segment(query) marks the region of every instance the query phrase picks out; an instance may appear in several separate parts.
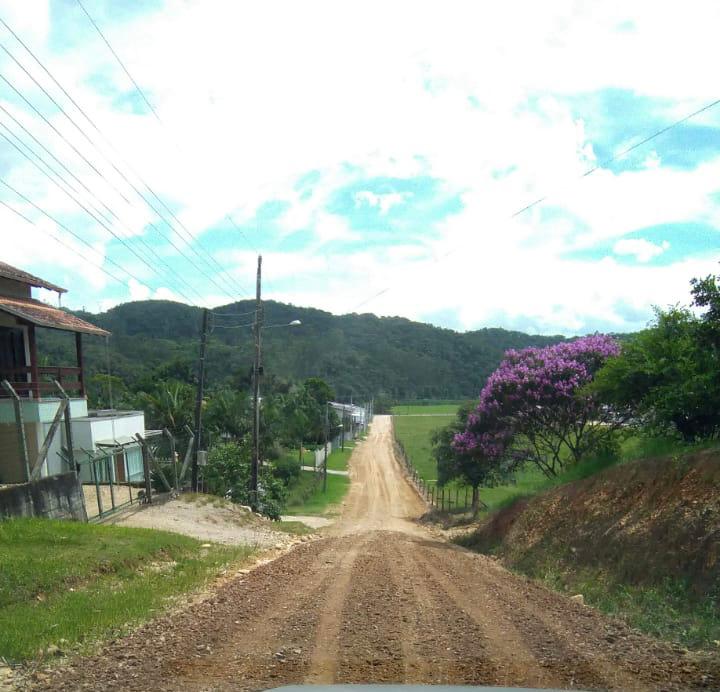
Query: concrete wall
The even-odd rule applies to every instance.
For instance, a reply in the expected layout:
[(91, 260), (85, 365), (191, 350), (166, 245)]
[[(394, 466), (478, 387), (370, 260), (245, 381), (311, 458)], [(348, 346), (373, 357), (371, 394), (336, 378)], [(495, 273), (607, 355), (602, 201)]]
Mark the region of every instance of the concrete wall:
[(67, 473), (62, 475), (52, 476), (28, 483), (19, 484), (0, 489), (0, 519), (20, 516), (33, 517), (42, 517), (54, 519), (71, 519), (81, 521), (87, 521), (84, 505), (82, 489), (74, 473)]

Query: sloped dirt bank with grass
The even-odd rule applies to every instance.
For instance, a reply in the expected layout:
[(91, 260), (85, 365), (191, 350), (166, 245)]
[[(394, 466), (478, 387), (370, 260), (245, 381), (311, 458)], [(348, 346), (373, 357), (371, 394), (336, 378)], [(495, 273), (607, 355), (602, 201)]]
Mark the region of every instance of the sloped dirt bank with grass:
[(653, 634), (694, 647), (713, 648), (720, 639), (720, 561), (720, 450), (714, 449), (683, 455), (641, 460), (608, 469), (596, 475), (517, 502), (486, 517), (475, 531), (455, 540), (477, 551), (498, 556), (506, 566), (542, 580), (561, 590), (583, 594), (587, 602)]

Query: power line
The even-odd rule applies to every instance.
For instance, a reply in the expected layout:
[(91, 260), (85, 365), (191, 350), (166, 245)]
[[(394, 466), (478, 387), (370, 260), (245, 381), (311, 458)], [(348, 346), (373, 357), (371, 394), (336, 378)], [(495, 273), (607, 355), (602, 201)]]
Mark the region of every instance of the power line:
[(58, 243), (68, 249), (76, 255), (80, 257), (90, 264), (99, 269), (116, 281), (124, 286), (126, 285), (126, 282), (122, 280), (101, 266), (93, 262), (75, 248), (68, 244), (52, 233), (41, 227), (34, 221), (2, 200), (0, 200), (0, 204), (17, 215), (29, 224), (45, 232)]
[(242, 235), (250, 249), (254, 251), (256, 254), (260, 254), (256, 247), (252, 244), (247, 235), (236, 223), (228, 213), (226, 217), (230, 222), (236, 229)]
[[(19, 197), (58, 226), (70, 234), (97, 254), (101, 254), (86, 240), (81, 236), (47, 212), (0, 177), (0, 183), (9, 189)], [(152, 291), (151, 287), (109, 257), (102, 258), (108, 262), (143, 286)], [(3, 202), (5, 206), (35, 225), (35, 223)], [(103, 267), (97, 267), (104, 270)], [(112, 277), (119, 281), (116, 277)]]
[[(30, 73), (6, 47), (1, 47), (23, 71), (125, 182), (171, 230), (177, 230), (124, 173), (102, 150), (64, 109), (58, 102)], [(232, 289), (237, 285), (247, 295), (247, 290), (232, 280), (222, 267), (205, 249), (202, 245), (152, 189), (144, 179), (125, 162), (124, 163), (150, 193), (172, 216), (182, 228), (189, 243), (188, 249), (201, 259), (213, 270), (211, 262), (229, 278)], [(95, 123), (32, 51), (1, 17), (0, 21), (76, 108), (107, 144), (117, 153), (115, 149)], [(235, 298), (233, 294), (229, 293), (195, 263), (191, 262), (196, 269), (220, 290), (230, 297)], [(191, 261), (178, 247), (153, 224), (147, 224), (175, 248), (186, 260)], [(49, 124), (46, 118), (11, 84), (5, 79), (24, 101)], [(132, 203), (119, 190), (100, 174), (107, 183), (132, 207)], [(193, 241), (199, 246), (211, 260), (204, 259), (192, 246)], [(76, 149), (76, 153), (92, 166)]]
[[(666, 126), (654, 132), (617, 153), (595, 165), (577, 177), (581, 180), (589, 176), (611, 163), (682, 124), (720, 104), (720, 99), (716, 99)], [(548, 199), (546, 195), (521, 208), (510, 215), (509, 219), (513, 219)], [(392, 290), (392, 286), (387, 286), (382, 290), (360, 302), (353, 310)], [(459, 249), (454, 247), (436, 260), (438, 262), (445, 259)]]
[[(164, 126), (164, 124), (138, 84), (127, 69), (122, 61), (89, 13), (80, 0), (76, 0), (79, 5), (110, 51), (144, 101), (151, 110), (160, 124)], [(165, 203), (145, 182), (144, 185), (150, 192), (181, 227), (190, 236), (191, 242), (196, 241), (209, 258), (211, 262), (215, 264), (221, 273), (225, 274), (232, 284), (237, 283), (204, 247), (178, 218), (175, 214)], [(248, 294), (246, 289), (242, 289), (244, 293)]]
[[(117, 166), (110, 160), (98, 146), (53, 97), (28, 71), (6, 47), (2, 45), (3, 49), (35, 84), (106, 161), (150, 208), (161, 219), (173, 230), (172, 224), (168, 222)], [(34, 59), (68, 97), (88, 121), (107, 142), (107, 140), (87, 114), (81, 109), (49, 71), (12, 30), (4, 20), (0, 19), (3, 25), (11, 32)], [(147, 224), (162, 237), (169, 242), (181, 256), (191, 263), (196, 270), (228, 296), (234, 299), (234, 295), (228, 292), (194, 262), (168, 237), (161, 233), (159, 229), (152, 223)], [(5, 78), (0, 75), (10, 86), (47, 124), (51, 126), (46, 117)], [(8, 111), (3, 108), (6, 113), (46, 151), (57, 160), (59, 160), (45, 147), (15, 118)], [(113, 185), (101, 173), (100, 175), (129, 205), (133, 206), (131, 202)], [(66, 143), (98, 173), (96, 168), (74, 147), (65, 139)], [(89, 194), (93, 194), (63, 163), (63, 168), (77, 180)], [(116, 214), (103, 202), (98, 200), (115, 218), (119, 220)], [(143, 180), (146, 188), (167, 208), (162, 201)], [(202, 259), (190, 244), (189, 249)], [(191, 242), (195, 239), (188, 232)], [(59, 134), (56, 128), (52, 129)]]
[[(0, 136), (7, 140), (13, 147), (55, 185), (71, 199), (88, 213), (88, 210), (71, 194), (65, 189), (50, 175), (44, 170), (4, 134), (0, 131)], [(172, 269), (142, 237), (138, 236), (138, 240), (155, 258), (159, 262), (165, 267), (171, 277), (181, 280), (184, 285), (202, 298), (201, 294), (189, 284), (180, 276), (175, 275)], [(4, 128), (35, 156), (39, 161), (56, 175), (64, 185), (74, 189), (68, 182), (31, 149), (11, 132), (4, 123), (0, 122), (0, 127)], [(186, 300), (192, 305), (195, 305), (194, 301), (187, 296), (183, 291), (174, 286), (173, 288)], [(128, 249), (132, 249), (128, 245), (102, 223), (104, 228), (110, 232), (114, 237), (122, 242)], [(108, 208), (110, 212), (116, 220), (121, 221), (113, 211)], [(154, 268), (143, 259), (146, 265), (154, 271)], [(93, 214), (89, 214), (94, 220), (99, 221)], [(93, 210), (102, 215), (102, 213), (96, 208)], [(134, 254), (139, 255), (132, 250)]]
[(80, 0), (76, 0), (78, 4), (103, 41), (122, 69), (133, 84), (135, 88), (160, 124), (163, 123), (155, 109), (147, 98), (142, 90), (111, 45), (97, 24), (88, 12)]

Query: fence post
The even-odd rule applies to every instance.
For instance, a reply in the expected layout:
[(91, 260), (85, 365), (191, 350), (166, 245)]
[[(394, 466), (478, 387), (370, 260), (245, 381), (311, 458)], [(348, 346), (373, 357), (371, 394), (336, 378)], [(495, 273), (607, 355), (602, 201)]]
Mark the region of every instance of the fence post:
[(456, 487), (456, 492), (455, 505), (456, 509), (459, 505), (459, 489), (460, 488)]
[(112, 509), (114, 510), (116, 505), (115, 498), (114, 486), (113, 482), (114, 470), (111, 463), (111, 456), (107, 455), (105, 458), (108, 480), (110, 488), (111, 502)]
[(441, 510), (444, 511), (445, 509), (445, 491), (444, 486), (441, 490)]
[(137, 433), (136, 437), (141, 443), (142, 459), (146, 494), (145, 503), (152, 504), (152, 488), (150, 470), (149, 457), (147, 448), (143, 438)]
[(93, 479), (95, 483), (96, 489), (96, 494), (98, 506), (98, 517), (101, 517), (103, 513), (103, 506), (99, 482), (96, 461), (95, 457), (91, 457), (91, 466)]
[(468, 506), (468, 488), (469, 487), (465, 486), (465, 492), (464, 509), (467, 510)]
[(179, 482), (178, 467), (178, 462), (177, 455), (175, 447), (175, 441), (173, 436), (167, 428), (163, 428), (163, 432), (168, 440), (170, 445), (170, 453), (173, 466), (174, 477), (175, 485), (176, 492), (180, 492)]
[(64, 414), (64, 418), (68, 456), (69, 461), (71, 468), (77, 476), (79, 474), (79, 470), (75, 462), (74, 455), (71, 418), (70, 404), (70, 400), (68, 396), (58, 380), (53, 380), (60, 393), (61, 398), (65, 400), (67, 403)]
[(125, 471), (129, 494), (129, 500), (132, 505), (133, 500), (132, 493), (132, 486), (130, 476), (129, 467), (129, 463), (127, 458), (127, 454), (123, 451), (123, 457), (125, 465)]

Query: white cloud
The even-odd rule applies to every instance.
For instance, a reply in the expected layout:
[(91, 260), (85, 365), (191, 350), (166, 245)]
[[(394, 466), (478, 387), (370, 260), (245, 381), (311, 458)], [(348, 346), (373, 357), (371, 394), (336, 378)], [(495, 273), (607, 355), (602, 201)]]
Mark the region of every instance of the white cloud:
[[(332, 2), (174, 3), (113, 23), (111, 11), (101, 17), (105, 33), (152, 101), (165, 124), (127, 108), (132, 86), (83, 17), (54, 27), (63, 40), (51, 40), (48, 3), (2, 1), (0, 10), (112, 141), (112, 149), (74, 112), (88, 133), (150, 200), (154, 199), (123, 161), (131, 164), (195, 235), (210, 242), (210, 230), (230, 212), (240, 224), (253, 218), (263, 202), (288, 201), (275, 236), (261, 217), (255, 241), (265, 256), (268, 286), (278, 283), (287, 299), (343, 311), (390, 285), (394, 288), (367, 304), (367, 310), (415, 316), (454, 309), (468, 328), (491, 320), (529, 320), (537, 330), (581, 330), (594, 319), (627, 325), (615, 306), (630, 296), (638, 310), (683, 298), (691, 274), (712, 271), (711, 261), (659, 267), (573, 262), (561, 258), (566, 250), (604, 241), (646, 263), (662, 249), (646, 241), (622, 242), (620, 237), (641, 227), (692, 220), (720, 225), (720, 211), (714, 196), (720, 177), (720, 160), (707, 161), (690, 171), (663, 167), (661, 139), (639, 169), (620, 173), (601, 170), (580, 182), (577, 177), (597, 160), (587, 133), (597, 112), (575, 113), (564, 100), (612, 87), (653, 99), (674, 118), (713, 98), (706, 75), (695, 66), (714, 63), (720, 7), (714, 0), (691, 2), (683, 9), (651, 1), (587, 4), (564, 0), (542, 3), (410, 2), (348, 4)], [(418, 244), (345, 253), (327, 248), (358, 237), (346, 219), (326, 209), (335, 190), (364, 177), (408, 177), (427, 175), (462, 193), (464, 208), (440, 226), (438, 238), (418, 233)], [(96, 263), (117, 252), (107, 232), (87, 218), (69, 198), (14, 153), (7, 159), (9, 181), (89, 240), (98, 253), (89, 252), (54, 226), (33, 230), (9, 215), (3, 235), (23, 226), (7, 260), (41, 269), (49, 266), (70, 283), (70, 301), (116, 301), (105, 293), (113, 282), (75, 252), (88, 253)], [(166, 252), (165, 234), (187, 253), (187, 238), (158, 223), (161, 233), (145, 226), (155, 216), (107, 161), (57, 112), (50, 121), (103, 172), (100, 178), (33, 115), (28, 115), (3, 91), (1, 103), (33, 130), (78, 178), (78, 198), (107, 212), (97, 198), (113, 209), (112, 229), (135, 244), (138, 236)], [(152, 289), (131, 282), (122, 292), (130, 297), (177, 296), (179, 285), (172, 271), (149, 278), (141, 267), (137, 273)], [(254, 252), (228, 251), (229, 244), (213, 253), (246, 286), (254, 281)], [(375, 206), (382, 214), (414, 199), (396, 191), (382, 195), (365, 188), (354, 201)], [(15, 68), (8, 74), (45, 109), (44, 96)], [(321, 174), (310, 195), (293, 188), (299, 177), (314, 169)], [(289, 253), (281, 248), (303, 229), (312, 232), (312, 241)], [(214, 290), (197, 271), (183, 274), (204, 297)], [(543, 195), (550, 200), (511, 222), (510, 214)], [(73, 250), (64, 249), (47, 237), (50, 232), (61, 234)], [(550, 221), (540, 213), (557, 206), (564, 215)], [(622, 113), (613, 114), (619, 132), (628, 135)], [(40, 219), (27, 204), (17, 208)], [(707, 114), (702, 121), (717, 124), (716, 115)]]
[(375, 193), (368, 190), (364, 190), (356, 193), (354, 197), (356, 206), (360, 206), (367, 203), (370, 206), (379, 208), (381, 214), (385, 214), (394, 206), (402, 204), (413, 195), (409, 193), (392, 192), (390, 193)]
[(655, 257), (661, 254), (669, 248), (670, 244), (666, 241), (659, 243), (653, 243), (645, 239), (620, 239), (613, 245), (613, 252), (618, 255), (630, 255), (635, 257), (636, 261), (646, 263)]

